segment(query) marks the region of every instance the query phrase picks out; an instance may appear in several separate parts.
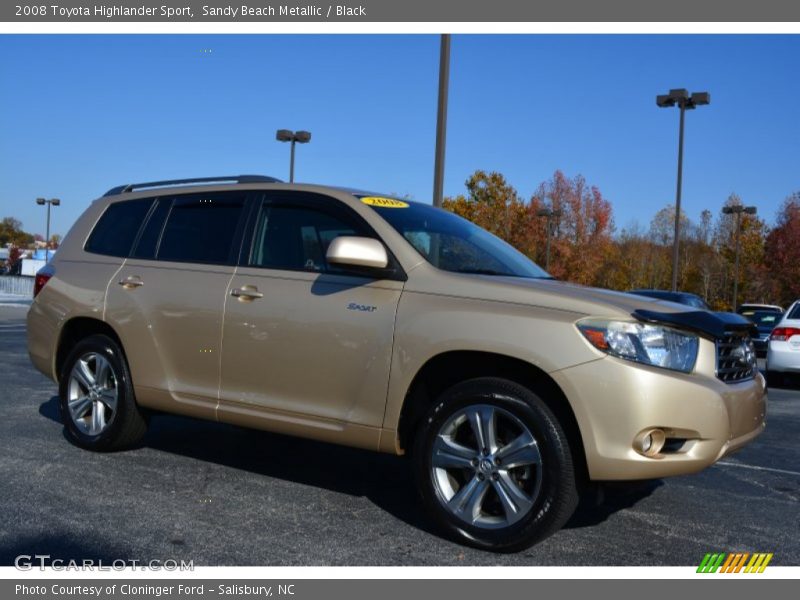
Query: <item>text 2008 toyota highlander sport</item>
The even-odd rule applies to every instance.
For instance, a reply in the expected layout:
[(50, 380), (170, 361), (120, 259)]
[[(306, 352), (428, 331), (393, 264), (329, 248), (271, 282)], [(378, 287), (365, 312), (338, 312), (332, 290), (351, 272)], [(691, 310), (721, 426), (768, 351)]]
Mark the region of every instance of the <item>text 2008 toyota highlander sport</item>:
[(558, 530), (572, 514), (583, 482), (656, 478), (699, 471), (752, 440), (764, 429), (766, 385), (756, 366), (749, 322), (736, 315), (710, 313), (666, 302), (559, 282), (505, 243), (464, 219), (429, 205), (347, 189), (283, 183), (265, 176), (243, 176), (119, 186), (91, 204), (71, 229), (53, 261), (37, 275), (35, 299), (28, 315), (29, 351), (33, 364), (59, 384), (62, 416), (69, 435), (78, 444), (91, 450), (113, 450), (133, 445), (143, 436), (150, 412), (175, 413), (411, 457), (423, 505), (444, 532), (464, 542), (498, 552), (522, 549)]

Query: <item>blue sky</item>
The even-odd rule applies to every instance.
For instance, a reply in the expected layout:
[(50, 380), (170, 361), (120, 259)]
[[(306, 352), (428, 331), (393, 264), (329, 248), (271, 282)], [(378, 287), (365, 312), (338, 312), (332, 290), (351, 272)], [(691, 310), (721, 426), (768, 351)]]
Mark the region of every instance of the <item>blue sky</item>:
[[(44, 210), (33, 203), (36, 196), (61, 197), (63, 206), (54, 209), (52, 231), (63, 233), (92, 199), (120, 183), (178, 177), (261, 172), (288, 179), (288, 146), (273, 140), (276, 128), (312, 130), (312, 143), (298, 147), (296, 180), (361, 187), (427, 200), (431, 198), (438, 69), (438, 35), (305, 35), (22, 36), (0, 35), (0, 216), (18, 217), (29, 231), (44, 233)], [(558, 168), (571, 176), (581, 173), (611, 201), (618, 230), (637, 220), (645, 228), (656, 211), (675, 200), (678, 110), (657, 109), (654, 96), (676, 86), (711, 93), (712, 104), (687, 114), (683, 207), (694, 220), (705, 207), (715, 212), (734, 191), (771, 223), (783, 199), (800, 185), (800, 36), (552, 35), (453, 36), (445, 195), (462, 193), (464, 181), (474, 169), (499, 170), (526, 198)]]

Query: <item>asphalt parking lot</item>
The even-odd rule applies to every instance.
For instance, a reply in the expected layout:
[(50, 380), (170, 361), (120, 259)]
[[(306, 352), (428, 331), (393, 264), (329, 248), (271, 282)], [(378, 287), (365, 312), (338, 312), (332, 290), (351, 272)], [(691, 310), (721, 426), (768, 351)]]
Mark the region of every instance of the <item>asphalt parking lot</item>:
[(44, 554), (63, 559), (193, 560), (195, 565), (693, 565), (708, 551), (774, 552), (773, 565), (800, 565), (800, 389), (770, 389), (768, 430), (753, 444), (700, 474), (637, 484), (610, 486), (584, 503), (564, 530), (530, 550), (510, 555), (497, 555), (459, 546), (432, 532), (418, 505), (405, 459), (172, 416), (155, 416), (141, 448), (115, 454), (95, 454), (79, 449), (66, 440), (58, 413), (55, 384), (33, 369), (26, 354), (25, 306), (0, 306), (0, 564), (10, 565), (19, 554)]

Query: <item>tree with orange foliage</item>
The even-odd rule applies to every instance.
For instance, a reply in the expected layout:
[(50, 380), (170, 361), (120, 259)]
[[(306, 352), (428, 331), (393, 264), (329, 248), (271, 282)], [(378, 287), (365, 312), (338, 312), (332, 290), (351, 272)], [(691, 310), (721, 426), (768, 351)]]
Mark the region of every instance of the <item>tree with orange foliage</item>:
[(467, 194), (444, 199), (443, 207), (475, 223), (503, 239), (540, 264), (545, 263), (546, 220), (537, 214), (545, 205), (561, 212), (554, 223), (551, 253), (551, 272), (555, 277), (583, 284), (593, 284), (612, 246), (611, 237), (612, 228), (611, 205), (602, 195), (597, 187), (588, 185), (583, 177), (579, 175), (571, 179), (558, 170), (551, 179), (541, 184), (529, 202), (525, 202), (499, 172), (488, 173), (478, 170), (466, 182)]
[[(550, 272), (558, 279), (626, 291), (639, 287), (667, 289), (670, 285), (675, 206), (667, 206), (656, 213), (647, 232), (637, 225), (613, 239), (612, 207), (597, 188), (588, 184), (581, 175), (571, 178), (558, 170), (525, 202), (500, 173), (477, 171), (466, 182), (467, 194), (445, 199), (444, 207), (494, 233), (540, 264), (545, 264), (547, 218), (538, 215), (545, 207), (556, 211), (552, 230)], [(800, 195), (799, 191), (787, 199), (776, 227), (769, 235), (765, 222), (756, 215), (742, 215), (739, 286), (742, 300), (773, 303), (779, 300), (786, 304), (800, 296)], [(695, 224), (686, 215), (682, 215), (679, 289), (699, 294), (716, 310), (730, 310), (735, 258), (735, 222), (731, 216), (720, 212), (715, 220), (711, 210), (703, 210), (699, 224)], [(741, 203), (741, 199), (732, 193), (725, 205)]]
[[(551, 243), (551, 273), (557, 278), (588, 285), (594, 283), (611, 250), (613, 224), (611, 206), (596, 186), (589, 186), (581, 174), (571, 179), (557, 170), (551, 179), (542, 183), (532, 197), (528, 206), (529, 220), (533, 220), (540, 210), (547, 206), (559, 214), (554, 220), (553, 239)], [(536, 256), (540, 263), (544, 262), (544, 249), (541, 243), (546, 234), (546, 219), (538, 218), (539, 235), (529, 236), (536, 240), (538, 246)]]
[[(740, 269), (738, 274), (740, 302), (768, 302), (772, 294), (770, 282), (765, 279), (765, 271), (759, 267), (763, 264), (764, 246), (767, 230), (764, 220), (755, 215), (743, 213), (741, 217), (740, 234)], [(716, 236), (716, 242), (719, 249), (719, 254), (723, 261), (724, 272), (722, 274), (722, 297), (727, 302), (725, 306), (732, 310), (736, 310), (730, 297), (735, 276), (736, 222), (736, 215), (720, 213)], [(726, 199), (724, 206), (743, 205), (742, 199), (735, 192)]]
[(765, 257), (764, 264), (769, 275), (776, 284), (778, 300), (785, 306), (800, 298), (800, 192), (796, 192), (785, 200), (777, 219), (776, 227), (768, 234), (765, 245)]

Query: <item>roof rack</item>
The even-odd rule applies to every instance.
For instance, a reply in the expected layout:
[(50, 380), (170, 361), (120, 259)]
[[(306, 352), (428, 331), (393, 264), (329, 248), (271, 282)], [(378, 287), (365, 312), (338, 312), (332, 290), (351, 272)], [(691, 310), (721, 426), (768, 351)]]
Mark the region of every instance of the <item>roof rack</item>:
[(188, 184), (213, 183), (218, 183), (231, 182), (239, 184), (254, 183), (282, 183), (281, 180), (273, 177), (260, 175), (238, 175), (234, 176), (227, 176), (196, 178), (157, 181), (153, 182), (133, 183), (115, 187), (106, 192), (103, 196), (112, 196), (131, 192), (138, 189), (176, 186)]

